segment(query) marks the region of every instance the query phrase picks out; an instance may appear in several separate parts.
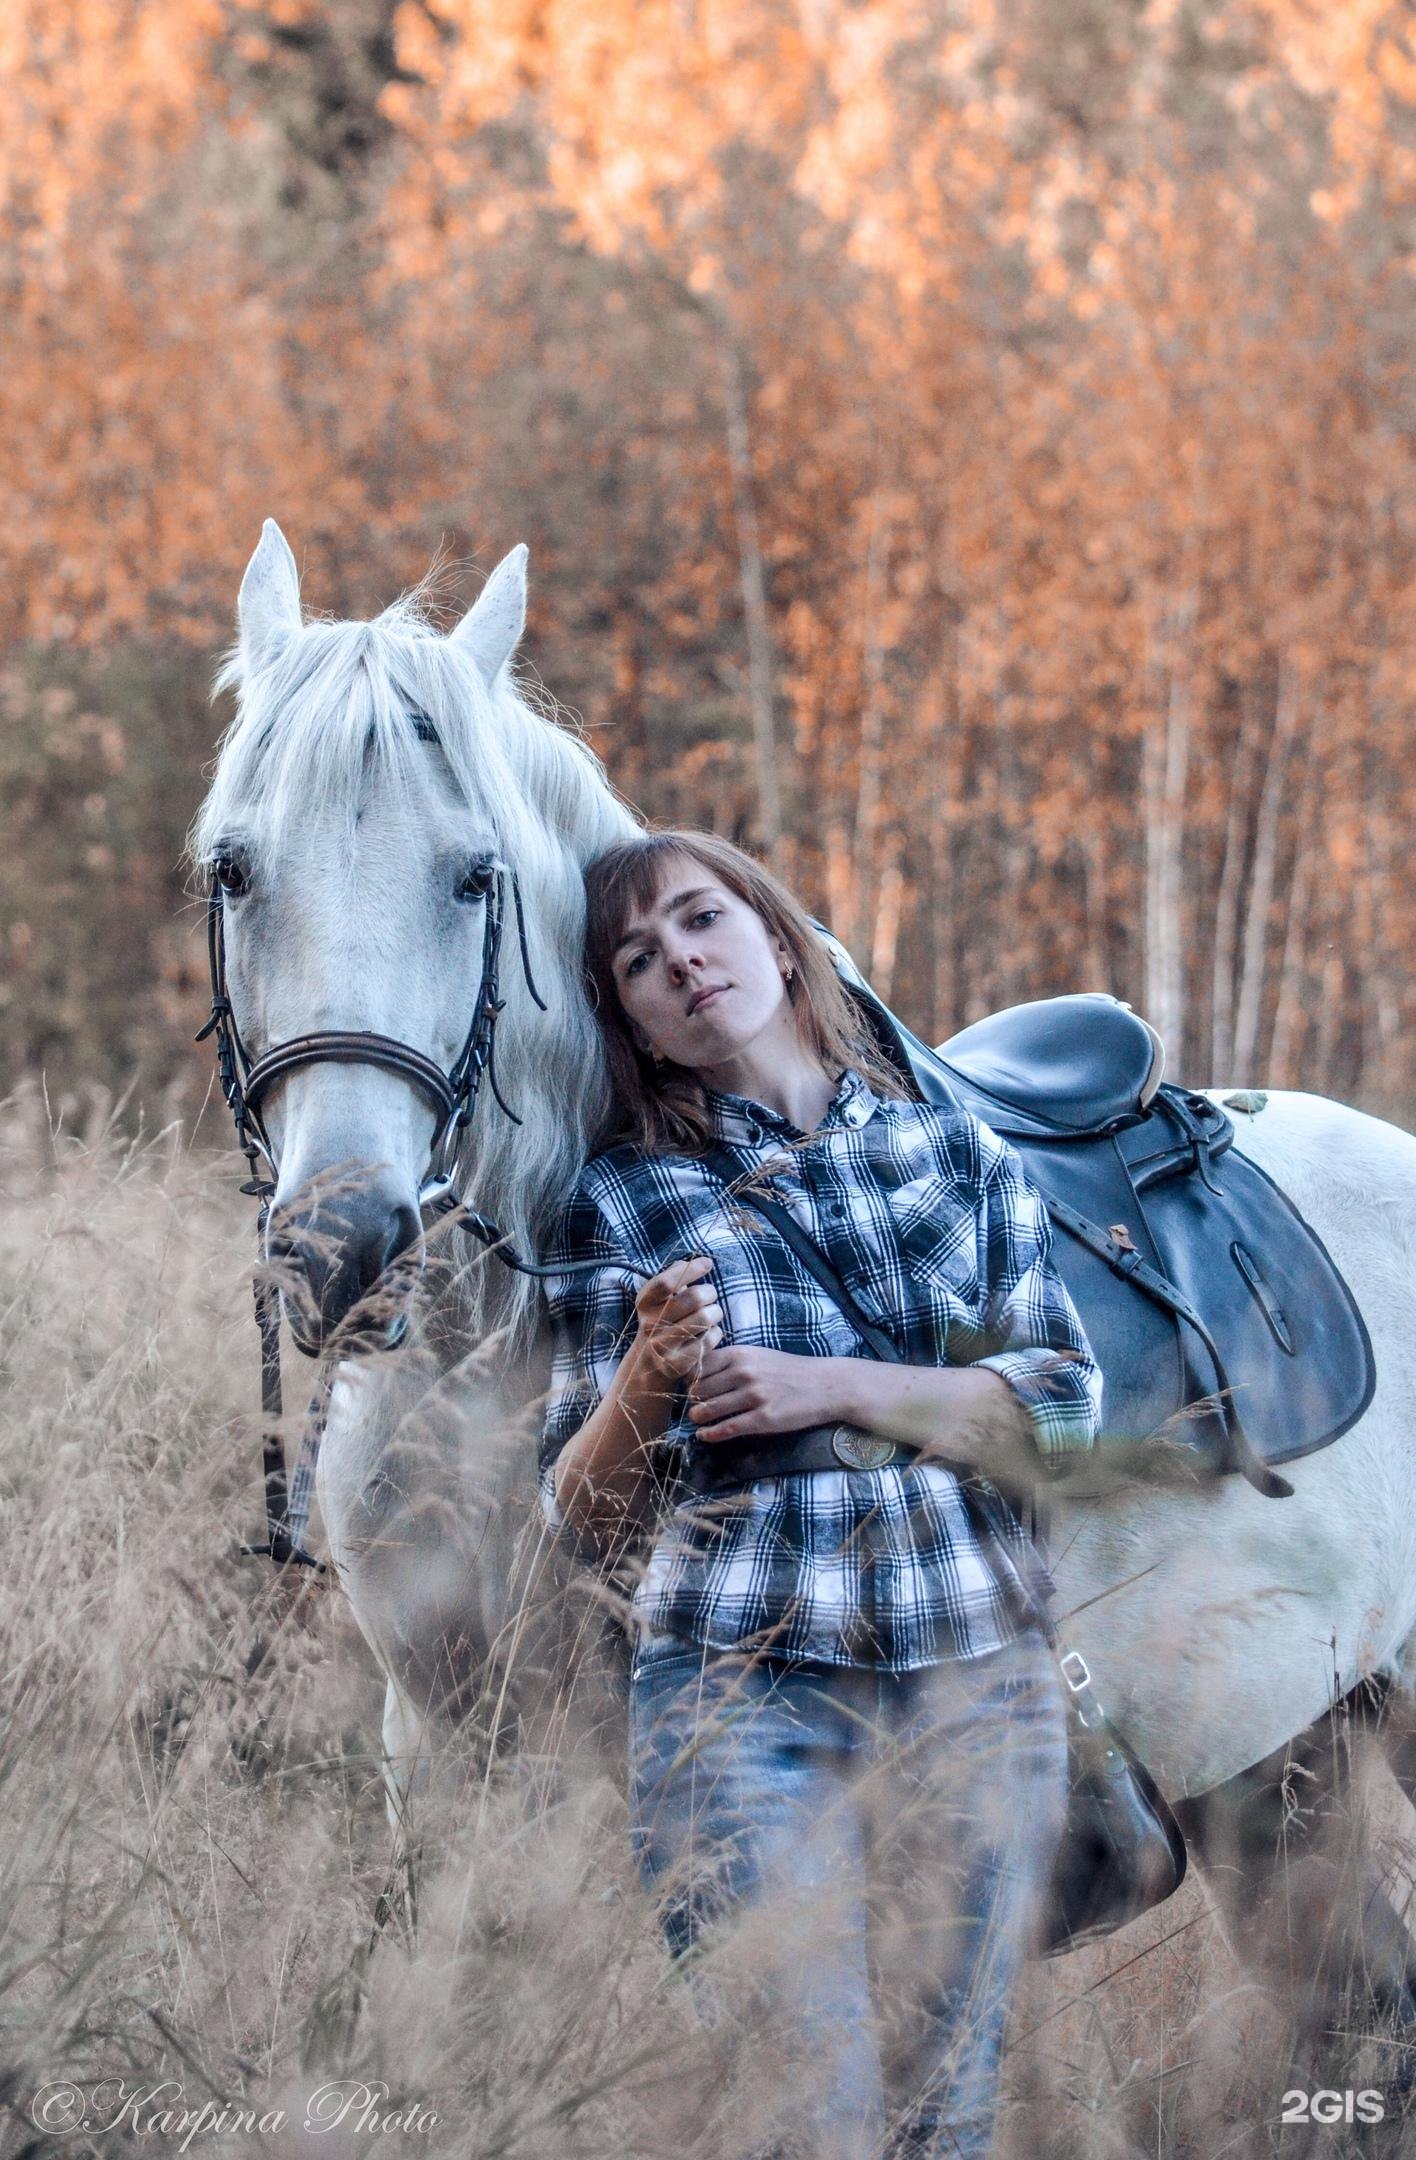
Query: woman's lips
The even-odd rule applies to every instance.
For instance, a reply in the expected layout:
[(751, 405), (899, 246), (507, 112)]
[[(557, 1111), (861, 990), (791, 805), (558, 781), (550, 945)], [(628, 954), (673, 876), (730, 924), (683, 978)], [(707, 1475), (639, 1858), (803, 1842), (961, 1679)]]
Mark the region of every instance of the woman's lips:
[(697, 994), (688, 1009), (688, 1016), (692, 1017), (726, 993), (731, 985), (721, 985), (707, 989)]

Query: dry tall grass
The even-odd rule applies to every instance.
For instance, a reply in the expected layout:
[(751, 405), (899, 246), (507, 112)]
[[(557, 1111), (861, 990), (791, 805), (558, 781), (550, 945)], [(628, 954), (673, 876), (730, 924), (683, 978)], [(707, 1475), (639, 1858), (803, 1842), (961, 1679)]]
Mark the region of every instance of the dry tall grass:
[[(551, 1764), (511, 1752), (490, 1765), (457, 1741), (431, 1819), (414, 1926), (405, 1899), (387, 1899), (391, 1850), (379, 1782), (380, 1680), (336, 1590), (288, 1594), (234, 1548), (259, 1519), (249, 1219), (229, 1171), (185, 1150), (175, 1133), (127, 1145), (96, 1108), (86, 1130), (57, 1132), (32, 1100), (4, 1112), (0, 1229), (0, 1620), (8, 1727), (2, 1757), (5, 1889), (0, 1925), (4, 2143), (11, 2153), (210, 2152), (364, 2151), (376, 2137), (357, 2098), (337, 2128), (328, 2097), (304, 2129), (310, 2097), (333, 2082), (377, 2088), (426, 2126), (382, 2134), (381, 2144), (492, 2160), (749, 2160), (791, 2119), (801, 2066), (773, 2062), (765, 2042), (734, 2025), (703, 2026), (665, 1959), (627, 1858), (622, 1794), (599, 1756)], [(1387, 2121), (1368, 2135), (1340, 2125), (1280, 2132), (1281, 2096), (1318, 2078), (1290, 2064), (1293, 2004), (1240, 1972), (1202, 1888), (1194, 1884), (1138, 1930), (1031, 1974), (1018, 2010), (999, 2145), (1003, 2158), (1352, 2152), (1400, 2149), (1391, 2035), (1330, 2040), (1320, 2081), (1384, 2093)], [(88, 2127), (61, 2137), (64, 2080), (88, 2093)], [(1387, 1798), (1383, 1831), (1395, 1863), (1406, 1818)], [(172, 2110), (206, 2107), (206, 2127), (183, 2129)], [(48, 2126), (33, 2119), (39, 2089), (48, 2091)]]

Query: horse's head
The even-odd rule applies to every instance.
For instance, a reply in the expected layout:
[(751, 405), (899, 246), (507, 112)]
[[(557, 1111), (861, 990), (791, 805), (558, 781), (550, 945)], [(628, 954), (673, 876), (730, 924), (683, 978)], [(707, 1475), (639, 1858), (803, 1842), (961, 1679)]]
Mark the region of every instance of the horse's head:
[[(268, 1231), (268, 1256), (282, 1264), (288, 1318), (300, 1347), (317, 1352), (339, 1329), (350, 1346), (391, 1343), (404, 1330), (406, 1291), (423, 1265), (419, 1195), (444, 1118), (434, 1074), (450, 1075), (466, 1043), (483, 981), (488, 914), (516, 870), (525, 889), (532, 964), (553, 1012), (543, 1020), (530, 1004), (514, 918), (505, 924), (497, 1056), (524, 1122), (512, 1138), (500, 1111), (485, 1101), (461, 1164), (464, 1180), (489, 1167), (528, 1189), (497, 1194), (524, 1234), (583, 1144), (598, 1067), (574, 977), (582, 914), (573, 815), (559, 834), (546, 822), (546, 767), (613, 802), (583, 750), (517, 699), (507, 667), (525, 622), (525, 548), (508, 555), (460, 625), (442, 637), (405, 601), (369, 623), (302, 623), (295, 561), (279, 529), (269, 521), (240, 588), (238, 646), (221, 680), (240, 687), (240, 708), (195, 832), (195, 852), (218, 886), (229, 1004), (251, 1061), (315, 1033), (326, 1040), (263, 1085), (258, 1105), (277, 1175)], [(413, 1054), (406, 1066), (367, 1055), (367, 1044), (330, 1048), (338, 1034), (381, 1037)], [(565, 1074), (556, 1131), (549, 1124), (562, 1063), (581, 1068)], [(528, 1175), (537, 1150), (546, 1191), (538, 1195)]]

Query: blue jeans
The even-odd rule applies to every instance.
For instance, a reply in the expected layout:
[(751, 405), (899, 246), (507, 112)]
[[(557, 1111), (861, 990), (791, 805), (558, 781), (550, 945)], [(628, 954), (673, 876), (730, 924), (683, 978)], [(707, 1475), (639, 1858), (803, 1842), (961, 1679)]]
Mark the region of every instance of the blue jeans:
[(688, 1958), (711, 2005), (734, 1933), (742, 1968), (732, 2009), (769, 2025), (808, 2087), (786, 2153), (855, 2160), (881, 2153), (983, 2157), (991, 2144), (1005, 2019), (1060, 1836), (1067, 1793), (1066, 1720), (1053, 1654), (1036, 1631), (983, 1658), (945, 1662), (897, 1675), (714, 1651), (660, 1637), (639, 1650), (631, 1677), (631, 1792), (636, 1850), (674, 1955)]

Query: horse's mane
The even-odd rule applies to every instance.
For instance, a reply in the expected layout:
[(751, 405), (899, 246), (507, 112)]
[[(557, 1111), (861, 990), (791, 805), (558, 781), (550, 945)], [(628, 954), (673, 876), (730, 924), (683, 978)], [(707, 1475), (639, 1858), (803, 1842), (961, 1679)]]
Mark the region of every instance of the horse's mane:
[[(636, 825), (610, 788), (598, 759), (567, 727), (531, 706), (504, 669), (489, 688), (470, 650), (428, 623), (422, 593), (413, 593), (368, 622), (309, 622), (252, 660), (239, 648), (225, 659), (215, 689), (236, 689), (239, 709), (220, 749), (210, 791), (193, 827), (190, 851), (198, 864), (210, 862), (224, 838), (238, 833), (261, 852), (279, 853), (284, 836), (315, 819), (353, 818), (373, 775), (415, 800), (426, 756), (415, 721), (431, 726), (467, 803), (486, 816), (522, 885), (533, 972), (549, 1012), (539, 1013), (528, 995), (508, 924), (496, 1053), (501, 1085), (522, 1123), (512, 1124), (484, 1089), (459, 1161), (460, 1189), (469, 1203), (494, 1217), (522, 1250), (541, 1245), (603, 1122), (607, 1089), (599, 1035), (580, 983), (584, 866)], [(469, 1326), (509, 1321), (522, 1336), (536, 1313), (537, 1286), (478, 1255), (458, 1271)]]

